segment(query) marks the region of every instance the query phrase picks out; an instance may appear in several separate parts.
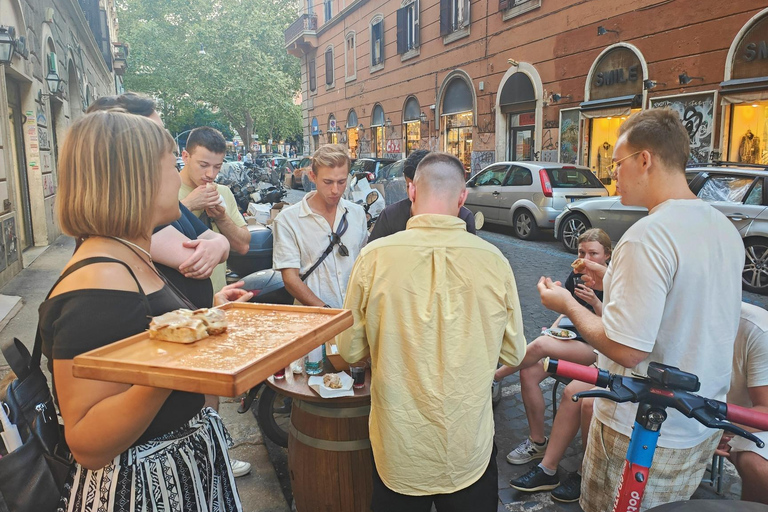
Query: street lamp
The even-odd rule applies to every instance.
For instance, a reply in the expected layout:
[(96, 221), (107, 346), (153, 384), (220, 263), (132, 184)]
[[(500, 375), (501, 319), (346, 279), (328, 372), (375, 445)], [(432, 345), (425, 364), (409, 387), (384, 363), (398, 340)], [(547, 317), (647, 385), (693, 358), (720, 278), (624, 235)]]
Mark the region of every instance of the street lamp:
[(15, 28), (11, 26), (0, 26), (0, 64), (10, 64), (14, 55), (15, 45)]

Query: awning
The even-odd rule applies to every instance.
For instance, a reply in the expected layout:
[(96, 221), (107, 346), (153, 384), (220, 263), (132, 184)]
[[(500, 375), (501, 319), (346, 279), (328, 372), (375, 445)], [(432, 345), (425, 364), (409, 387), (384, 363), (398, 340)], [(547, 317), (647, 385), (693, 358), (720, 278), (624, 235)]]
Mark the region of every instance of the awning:
[(737, 79), (725, 81), (720, 84), (722, 93), (724, 94), (734, 92), (748, 92), (768, 89), (768, 77), (759, 77), (755, 78)]
[(642, 105), (642, 95), (638, 94), (581, 102), (580, 109), (584, 117), (590, 118), (611, 116), (626, 115), (630, 113), (632, 108), (640, 108)]

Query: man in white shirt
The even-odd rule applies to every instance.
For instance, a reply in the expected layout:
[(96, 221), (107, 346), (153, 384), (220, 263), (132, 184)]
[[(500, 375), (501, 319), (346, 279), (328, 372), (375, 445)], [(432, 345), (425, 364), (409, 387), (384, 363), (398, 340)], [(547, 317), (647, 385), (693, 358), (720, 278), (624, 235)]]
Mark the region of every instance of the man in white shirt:
[[(538, 286), (544, 306), (568, 316), (585, 339), (599, 351), (598, 366), (616, 374), (645, 374), (649, 362), (656, 361), (696, 374), (701, 380), (701, 395), (724, 401), (729, 386), (733, 345), (723, 341), (736, 338), (741, 300), (741, 275), (745, 254), (739, 233), (726, 217), (690, 192), (684, 172), (689, 155), (689, 138), (676, 113), (666, 109), (652, 109), (631, 116), (620, 129), (613, 156), (622, 204), (647, 207), (650, 214), (633, 225), (618, 242), (608, 269), (587, 262), (587, 279), (605, 291), (602, 320), (577, 303), (570, 293), (548, 278), (542, 278)], [(644, 509), (672, 501), (687, 500), (694, 491), (719, 440), (719, 434), (671, 409), (662, 429), (642, 504)], [(638, 405), (597, 399), (584, 460), (581, 505), (586, 512), (610, 510), (616, 491)]]
[[(758, 306), (742, 303), (741, 316), (734, 349), (733, 366), (730, 388), (727, 399), (728, 403), (768, 413), (768, 311)], [(729, 433), (724, 435), (718, 453), (729, 458), (736, 468), (742, 479), (741, 500), (768, 504), (768, 490), (765, 485), (768, 480), (768, 432), (759, 432), (755, 434), (766, 443), (766, 447), (760, 448), (752, 441)]]
[[(342, 198), (349, 174), (350, 161), (346, 149), (339, 145), (324, 145), (313, 154), (310, 178), (317, 186), (317, 190), (305, 195), (302, 201), (282, 210), (275, 219), (273, 225), (274, 238), (273, 257), (274, 268), (281, 271), (286, 288), (300, 304), (312, 306), (342, 307), (349, 277), (356, 258), (367, 240), (367, 225), (364, 208)], [(305, 280), (301, 277), (317, 263), (332, 241), (336, 242), (330, 252)]]
[[(231, 250), (241, 254), (247, 254), (250, 242), (250, 234), (245, 221), (238, 209), (236, 201), (231, 191), (227, 186), (213, 183), (222, 166), (226, 150), (226, 141), (219, 131), (209, 127), (200, 127), (193, 130), (188, 137), (187, 145), (182, 154), (185, 165), (180, 172), (182, 183), (179, 193), (179, 199), (188, 209), (203, 220), (210, 229), (225, 236), (229, 242)], [(219, 291), (226, 283), (226, 262), (216, 266), (211, 277), (214, 292)]]

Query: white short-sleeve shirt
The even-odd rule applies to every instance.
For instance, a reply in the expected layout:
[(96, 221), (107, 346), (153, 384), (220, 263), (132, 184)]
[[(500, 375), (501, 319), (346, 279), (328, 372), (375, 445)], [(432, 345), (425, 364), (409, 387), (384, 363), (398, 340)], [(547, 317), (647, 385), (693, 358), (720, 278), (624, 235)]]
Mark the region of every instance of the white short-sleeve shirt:
[[(332, 231), (331, 227), (323, 216), (313, 212), (307, 201), (316, 191), (305, 195), (301, 202), (282, 210), (273, 222), (274, 241), (273, 254), (273, 265), (276, 270), (297, 268), (302, 275), (317, 262), (329, 245)], [(336, 232), (346, 208), (348, 227), (341, 239), (349, 252), (349, 256), (342, 256), (337, 245), (319, 267), (315, 269), (305, 282), (312, 292), (327, 304), (335, 308), (342, 308), (350, 274), (357, 256), (367, 240), (367, 222), (364, 209), (360, 206), (342, 198), (338, 204), (332, 232)]]

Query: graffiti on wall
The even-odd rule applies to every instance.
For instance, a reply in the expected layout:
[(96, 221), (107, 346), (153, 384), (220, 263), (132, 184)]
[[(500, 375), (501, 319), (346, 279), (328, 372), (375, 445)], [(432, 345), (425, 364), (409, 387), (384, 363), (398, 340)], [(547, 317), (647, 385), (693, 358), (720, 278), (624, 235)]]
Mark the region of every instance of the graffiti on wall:
[(471, 176), (475, 175), (481, 170), (485, 167), (494, 163), (495, 161), (495, 151), (473, 151), (471, 154)]
[(558, 143), (555, 137), (557, 137), (557, 129), (548, 128), (543, 130), (542, 134), (541, 157), (541, 161), (546, 162), (557, 162), (558, 152)]
[(690, 152), (689, 163), (706, 163), (709, 159), (709, 155), (712, 150), (715, 96), (715, 92), (709, 93), (666, 98), (651, 99), (651, 108), (670, 108), (678, 114), (689, 136), (690, 142)]
[(16, 225), (14, 216), (2, 221), (2, 234), (4, 239), (5, 251), (5, 256), (8, 265), (10, 265), (18, 260), (18, 242), (16, 234)]
[(578, 110), (570, 110), (568, 111), (561, 111), (561, 119), (559, 133), (559, 147), (560, 163), (577, 164), (579, 141), (579, 118), (580, 114)]

